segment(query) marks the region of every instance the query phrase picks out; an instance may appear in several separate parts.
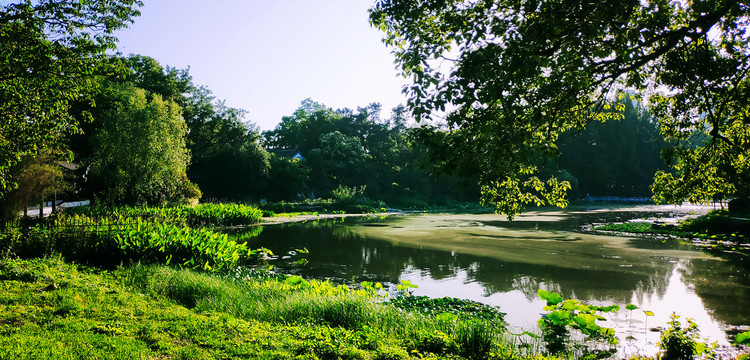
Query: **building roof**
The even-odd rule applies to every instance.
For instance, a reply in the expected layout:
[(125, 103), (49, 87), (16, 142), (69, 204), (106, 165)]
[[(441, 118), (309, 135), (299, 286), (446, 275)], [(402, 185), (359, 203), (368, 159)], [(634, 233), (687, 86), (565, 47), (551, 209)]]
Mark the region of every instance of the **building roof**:
[(298, 149), (269, 149), (268, 151), (279, 156), (286, 158), (297, 158), (302, 159), (304, 158)]

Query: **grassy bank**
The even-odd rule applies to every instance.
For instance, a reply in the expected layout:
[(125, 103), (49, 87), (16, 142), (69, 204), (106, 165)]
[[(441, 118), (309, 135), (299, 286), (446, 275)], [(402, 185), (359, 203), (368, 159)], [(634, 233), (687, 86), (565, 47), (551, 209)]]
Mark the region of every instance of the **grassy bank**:
[[(547, 302), (540, 323), (541, 335), (513, 335), (505, 329), (504, 314), (495, 308), (470, 301), (446, 298), (436, 299), (410, 295), (411, 284), (405, 280), (395, 290), (401, 297), (388, 296), (380, 284), (366, 283), (347, 286), (254, 270), (239, 265), (253, 263), (264, 249), (249, 249), (243, 237), (230, 238), (218, 228), (239, 221), (250, 221), (261, 212), (248, 207), (218, 206), (204, 209), (208, 215), (201, 215), (200, 208), (88, 209), (53, 217), (33, 226), (8, 227), (0, 235), (0, 359), (385, 359), (518, 359), (599, 358), (616, 353), (614, 330), (599, 326), (603, 314), (618, 306), (592, 306), (540, 289), (539, 296)], [(679, 347), (695, 348), (697, 337), (677, 328), (675, 346), (664, 341), (664, 353)], [(583, 340), (571, 340), (573, 333)]]
[(250, 359), (399, 359), (416, 358), (453, 359), (523, 358), (520, 353), (502, 341), (502, 321), (474, 318), (441, 320), (414, 312), (407, 312), (380, 302), (374, 293), (364, 290), (358, 291), (324, 282), (308, 282), (298, 278), (241, 280), (159, 266), (133, 266), (112, 271), (104, 271), (72, 265), (56, 259), (17, 260), (5, 259), (0, 262), (0, 359), (147, 359), (210, 359), (217, 358)]

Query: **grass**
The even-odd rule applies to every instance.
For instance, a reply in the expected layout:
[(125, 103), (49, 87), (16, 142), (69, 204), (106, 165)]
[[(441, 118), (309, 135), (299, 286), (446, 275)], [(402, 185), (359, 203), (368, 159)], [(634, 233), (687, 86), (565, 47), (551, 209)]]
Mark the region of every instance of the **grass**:
[(0, 359), (208, 359), (221, 358), (244, 359), (490, 359), (511, 353), (492, 323), (481, 319), (444, 322), (421, 314), (403, 311), (383, 303), (367, 292), (325, 282), (292, 280), (240, 279), (159, 266), (136, 265), (111, 271), (106, 271), (74, 265), (58, 259), (21, 260), (5, 258), (0, 263)]
[(727, 211), (712, 211), (707, 214), (697, 218), (685, 220), (677, 225), (659, 225), (648, 222), (631, 222), (607, 224), (593, 228), (594, 231), (611, 231), (621, 233), (636, 234), (649, 236), (662, 235), (691, 240), (694, 244), (710, 250), (714, 250), (738, 252), (750, 252), (750, 248), (746, 245), (750, 243), (750, 220), (731, 216)]

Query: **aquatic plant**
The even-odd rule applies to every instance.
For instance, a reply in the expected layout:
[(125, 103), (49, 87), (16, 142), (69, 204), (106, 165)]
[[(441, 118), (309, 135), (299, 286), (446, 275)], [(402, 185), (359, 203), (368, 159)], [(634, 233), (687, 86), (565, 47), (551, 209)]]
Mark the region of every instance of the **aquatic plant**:
[[(564, 300), (562, 296), (557, 293), (539, 289), (538, 293), (539, 297), (547, 302), (544, 311), (547, 311), (538, 322), (542, 330), (543, 338), (547, 345), (548, 351), (552, 354), (559, 354), (568, 350), (570, 330), (576, 330), (583, 334), (587, 341), (602, 342), (611, 346), (617, 344), (614, 329), (600, 326), (595, 322), (607, 319), (598, 314), (603, 313), (615, 312), (619, 310), (619, 305), (601, 306), (589, 305), (573, 299)], [(616, 352), (614, 348), (604, 350), (605, 355)]]
[(440, 316), (444, 314), (453, 314), (459, 319), (481, 319), (496, 322), (500, 327), (505, 325), (504, 317), (506, 314), (502, 312), (497, 308), (492, 306), (473, 301), (448, 297), (438, 298), (430, 298), (426, 296), (415, 296), (402, 296), (391, 298), (390, 303), (395, 307), (409, 311), (415, 311), (423, 314), (435, 316)]
[(228, 226), (247, 225), (259, 223), (263, 214), (260, 209), (250, 206), (239, 204), (201, 204), (193, 206), (184, 205), (176, 206), (148, 207), (83, 207), (68, 209), (57, 219), (57, 223), (62, 225), (73, 224), (80, 224), (75, 220), (81, 220), (75, 215), (81, 215), (91, 218), (99, 219), (104, 218), (123, 221), (137, 218), (194, 227), (203, 226)]
[(661, 360), (684, 360), (693, 359), (696, 357), (704, 356), (712, 359), (715, 352), (716, 343), (710, 346), (703, 342), (699, 341), (700, 334), (697, 325), (691, 319), (687, 319), (687, 326), (685, 327), (677, 320), (681, 317), (672, 312), (669, 323), (670, 327), (661, 336), (658, 347), (662, 350), (657, 357)]

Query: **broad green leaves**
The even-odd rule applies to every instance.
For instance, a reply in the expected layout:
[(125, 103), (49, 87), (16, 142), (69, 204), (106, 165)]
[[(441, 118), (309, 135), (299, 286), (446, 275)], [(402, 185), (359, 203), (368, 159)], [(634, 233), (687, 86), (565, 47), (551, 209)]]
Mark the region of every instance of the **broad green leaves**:
[(619, 305), (601, 306), (588, 305), (572, 299), (564, 300), (560, 294), (541, 289), (537, 293), (542, 300), (546, 300), (547, 304), (543, 309), (548, 312), (539, 320), (539, 324), (543, 331), (543, 337), (547, 343), (549, 352), (558, 353), (565, 351), (567, 338), (571, 329), (579, 330), (589, 340), (602, 340), (611, 345), (617, 344), (617, 340), (613, 329), (600, 326), (597, 321), (607, 320), (598, 313), (609, 313), (619, 311)]
[(750, 331), (746, 332), (744, 332), (736, 335), (734, 344), (739, 345), (750, 344)]

